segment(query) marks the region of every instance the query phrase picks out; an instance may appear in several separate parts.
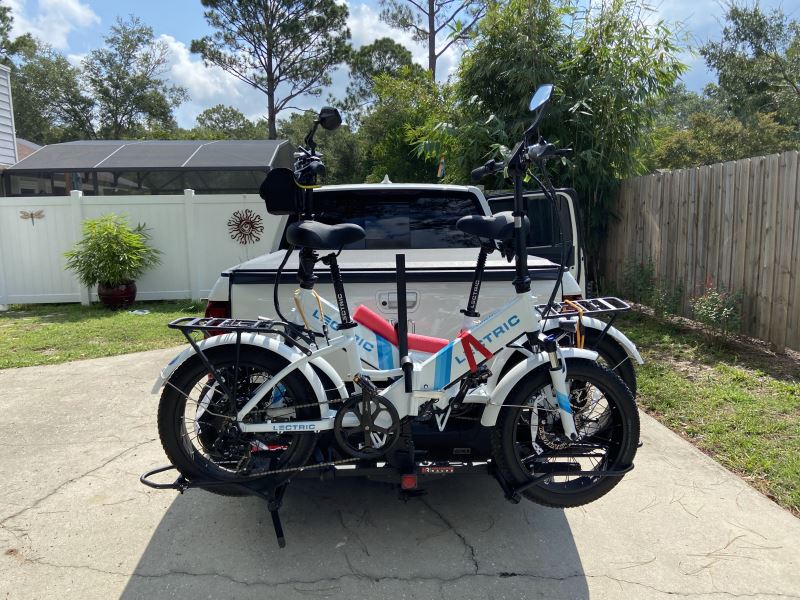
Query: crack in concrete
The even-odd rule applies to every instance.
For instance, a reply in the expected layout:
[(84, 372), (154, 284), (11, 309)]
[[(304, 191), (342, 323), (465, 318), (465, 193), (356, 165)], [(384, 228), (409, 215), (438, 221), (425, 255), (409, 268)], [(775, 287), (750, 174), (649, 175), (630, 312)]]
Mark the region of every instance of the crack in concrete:
[[(388, 576), (376, 577), (354, 570), (348, 559), (351, 572), (334, 577), (326, 577), (315, 579), (274, 581), (262, 580), (250, 581), (238, 579), (228, 574), (217, 572), (196, 572), (181, 570), (169, 570), (159, 573), (126, 572), (106, 570), (86, 565), (71, 565), (51, 563), (41, 559), (26, 559), (27, 562), (63, 569), (87, 570), (113, 576), (147, 579), (158, 579), (168, 577), (194, 577), (219, 578), (231, 583), (250, 588), (262, 586), (276, 587), (283, 586), (308, 586), (336, 584), (344, 580), (351, 579), (373, 583), (395, 582), (408, 583), (430, 583), (439, 585), (441, 590), (446, 585), (451, 585), (467, 579), (513, 578), (562, 582), (580, 578), (593, 579), (604, 579), (639, 587), (662, 594), (682, 597), (721, 596), (736, 598), (773, 598), (800, 599), (798, 595), (776, 592), (758, 592), (740, 593), (718, 590), (695, 592), (685, 592), (663, 589), (640, 582), (618, 578), (605, 574), (597, 574), (575, 573), (563, 576), (554, 576), (534, 573), (518, 572), (478, 573), (467, 572), (448, 577), (418, 576)], [(322, 590), (302, 590), (308, 592)]]
[(479, 567), (474, 546), (468, 542), (463, 534), (459, 532), (453, 523), (444, 516), (441, 512), (437, 510), (428, 502), (424, 499), (420, 498), (421, 503), (429, 509), (434, 514), (460, 539), (466, 550), (468, 550), (470, 555), (470, 559), (473, 564), (474, 570), (474, 574), (478, 574), (479, 570)]
[[(365, 542), (363, 540), (357, 530), (351, 528), (346, 524), (344, 514), (342, 510), (338, 509), (336, 510), (340, 524), (344, 531), (352, 533), (355, 540), (360, 546), (362, 551), (366, 556), (370, 556), (370, 553)], [(360, 520), (356, 516), (359, 525), (366, 517), (366, 510), (365, 512)], [(347, 555), (345, 552), (345, 556), (347, 559)]]
[(9, 521), (27, 512), (35, 509), (50, 498), (58, 493), (67, 486), (95, 473), (125, 455), (147, 444), (157, 441), (157, 438), (152, 438), (128, 448), (116, 454), (99, 465), (87, 471), (60, 484), (55, 488), (29, 505), (16, 512), (9, 515), (0, 520), (0, 526), (4, 526)]

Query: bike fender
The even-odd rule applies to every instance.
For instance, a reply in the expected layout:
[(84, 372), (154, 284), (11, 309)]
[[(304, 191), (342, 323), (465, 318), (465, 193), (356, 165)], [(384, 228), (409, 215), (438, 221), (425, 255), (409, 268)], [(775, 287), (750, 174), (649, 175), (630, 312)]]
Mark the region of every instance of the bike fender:
[[(490, 400), (485, 407), (481, 419), (481, 425), (489, 427), (494, 426), (500, 411), (508, 395), (519, 382), (530, 372), (549, 363), (548, 353), (543, 352), (534, 355), (514, 366), (500, 381), (490, 394)], [(584, 349), (566, 347), (559, 350), (563, 359), (577, 358), (596, 361), (599, 356), (596, 352)]]
[[(622, 332), (612, 326), (607, 330), (606, 335), (612, 338), (621, 345), (631, 359), (635, 360), (639, 364), (643, 364), (644, 362), (635, 344)], [(582, 320), (583, 326), (603, 332), (607, 324), (601, 320), (585, 316)], [(558, 319), (548, 320), (548, 324), (544, 330), (547, 331), (558, 329)], [(572, 317), (569, 321), (574, 321), (576, 317)]]
[[(263, 350), (275, 353), (292, 363), (304, 358), (304, 354), (275, 339), (261, 334), (251, 333), (243, 333), (240, 340), (243, 345), (253, 346)], [(188, 346), (174, 358), (161, 371), (150, 393), (157, 394), (177, 368), (196, 353), (192, 346)], [(297, 369), (308, 381), (315, 393), (318, 402), (323, 405), (321, 411), (323, 415), (327, 413), (327, 399), (325, 390), (319, 378), (308, 363)], [(205, 339), (197, 343), (198, 348), (202, 351), (227, 344), (236, 345), (236, 333), (230, 333)], [(344, 384), (334, 369), (323, 359), (318, 357), (310, 361), (329, 377), (339, 391), (344, 390)]]

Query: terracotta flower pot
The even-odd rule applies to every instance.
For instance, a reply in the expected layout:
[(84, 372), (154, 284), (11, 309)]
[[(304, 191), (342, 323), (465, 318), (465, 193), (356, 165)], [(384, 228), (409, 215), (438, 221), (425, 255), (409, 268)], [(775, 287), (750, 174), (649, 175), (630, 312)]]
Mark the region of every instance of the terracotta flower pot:
[(132, 305), (136, 297), (137, 290), (135, 282), (130, 282), (114, 286), (107, 286), (102, 283), (98, 283), (98, 295), (101, 302), (107, 307), (115, 310), (128, 307)]

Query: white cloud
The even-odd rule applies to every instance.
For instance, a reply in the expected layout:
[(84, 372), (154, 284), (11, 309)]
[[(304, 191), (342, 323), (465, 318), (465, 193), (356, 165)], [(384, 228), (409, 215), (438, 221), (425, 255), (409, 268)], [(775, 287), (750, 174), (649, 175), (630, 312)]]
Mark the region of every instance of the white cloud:
[(3, 0), (4, 4), (11, 7), (14, 18), (13, 36), (28, 33), (60, 50), (65, 50), (69, 47), (68, 37), (73, 31), (87, 28), (100, 23), (100, 17), (93, 11), (89, 5), (78, 0), (39, 0), (35, 14), (28, 14), (27, 0)]
[(257, 118), (264, 115), (265, 95), (217, 67), (206, 67), (200, 57), (192, 54), (186, 44), (169, 35), (163, 34), (158, 39), (166, 44), (169, 51), (167, 77), (172, 83), (186, 88), (191, 99), (176, 110), (176, 119), (180, 126), (190, 128), (194, 125), (197, 115), (204, 110), (217, 104), (225, 104), (235, 107), (250, 118)]
[[(426, 68), (428, 64), (427, 48), (422, 44), (415, 41), (409, 32), (392, 28), (380, 19), (380, 12), (370, 5), (362, 2), (357, 4), (348, 4), (349, 12), (348, 25), (351, 31), (353, 46), (357, 48), (370, 43), (382, 37), (387, 37), (404, 46), (412, 53), (412, 57), (415, 62)], [(437, 62), (437, 80), (442, 81), (454, 73), (460, 61), (462, 49), (454, 44), (447, 49)]]
[(76, 67), (80, 67), (84, 59), (88, 56), (88, 52), (83, 53), (67, 53), (66, 57), (70, 64)]

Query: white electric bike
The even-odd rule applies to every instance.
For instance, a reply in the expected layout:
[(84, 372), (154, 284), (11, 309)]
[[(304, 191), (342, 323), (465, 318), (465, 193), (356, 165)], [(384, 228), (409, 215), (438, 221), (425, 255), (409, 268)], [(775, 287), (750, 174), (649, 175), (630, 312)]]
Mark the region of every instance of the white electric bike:
[[(615, 297), (559, 303), (538, 304), (531, 294), (525, 243), (526, 218), (522, 192), (523, 177), (560, 152), (538, 136), (538, 128), (553, 86), (541, 86), (529, 102), (535, 119), (506, 161), (488, 163), (472, 173), (478, 176), (502, 170), (515, 182), (514, 213), (463, 217), (456, 227), (484, 241), (461, 332), (451, 341), (407, 333), (404, 256), (397, 255), (398, 321), (395, 327), (362, 306), (351, 317), (335, 251), (364, 237), (364, 230), (350, 223), (331, 225), (314, 220), (311, 189), (324, 167), (314, 148), (312, 128), (294, 170), (271, 170), (262, 190), (270, 213), (300, 216), (286, 231), (287, 243), (301, 249), (293, 318), (281, 321), (183, 317), (169, 325), (182, 331), (191, 345), (164, 368), (153, 390), (163, 389), (157, 421), (163, 449), (182, 477), (173, 485), (155, 485), (146, 478), (162, 469), (151, 471), (141, 479), (150, 486), (183, 489), (193, 486), (224, 494), (254, 493), (268, 497), (278, 533), (277, 507), (288, 479), (311, 470), (381, 478), (396, 473), (404, 490), (414, 492), (418, 478), (484, 468), (494, 475), (511, 501), (523, 497), (549, 506), (566, 507), (588, 503), (607, 493), (632, 468), (639, 438), (638, 414), (632, 394), (619, 377), (596, 363), (597, 352), (558, 345), (562, 336), (580, 334), (580, 317), (624, 311), (629, 307)], [(490, 430), (490, 447), (483, 455), (438, 461), (415, 448), (412, 424), (422, 420), (433, 421), (441, 433), (465, 410)], [(514, 295), (505, 305), (480, 319), (475, 311), (484, 255), (499, 244), (504, 252), (515, 260)], [(314, 289), (314, 267), (320, 261), (329, 267), (337, 303), (326, 302)], [(341, 119), (334, 109), (323, 109), (317, 123), (326, 129), (337, 126)], [(494, 369), (518, 351), (527, 357), (508, 370)], [(542, 323), (557, 319), (559, 328), (544, 335)], [(196, 332), (216, 334), (197, 341)]]

